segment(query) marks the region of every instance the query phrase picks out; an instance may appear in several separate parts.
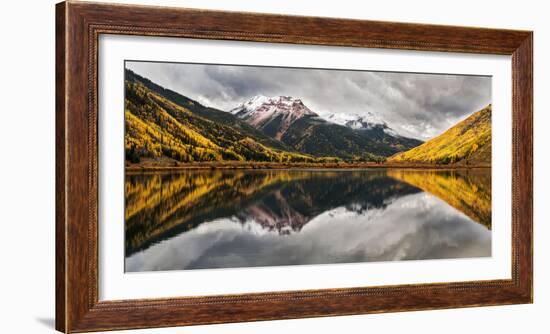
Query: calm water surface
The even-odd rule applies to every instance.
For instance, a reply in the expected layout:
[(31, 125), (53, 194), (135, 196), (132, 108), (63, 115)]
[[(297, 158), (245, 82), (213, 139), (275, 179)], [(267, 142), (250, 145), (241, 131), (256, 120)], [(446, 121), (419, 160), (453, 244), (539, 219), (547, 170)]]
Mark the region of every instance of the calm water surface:
[(363, 262), (478, 257), (491, 256), (491, 170), (437, 171), (419, 171), (392, 169), (378, 170), (222, 170), (204, 171), (194, 170), (163, 173), (127, 174), (125, 184), (125, 268), (127, 272), (165, 270)]

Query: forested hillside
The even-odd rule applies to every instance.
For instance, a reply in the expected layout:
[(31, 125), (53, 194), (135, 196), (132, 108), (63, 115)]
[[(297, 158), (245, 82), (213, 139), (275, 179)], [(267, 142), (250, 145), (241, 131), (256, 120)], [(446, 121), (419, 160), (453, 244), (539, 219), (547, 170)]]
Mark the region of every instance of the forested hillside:
[[(245, 131), (240, 131), (221, 122), (217, 122), (202, 116), (155, 93), (140, 83), (127, 81), (126, 86), (125, 113), (126, 126), (125, 143), (126, 159), (132, 162), (138, 162), (143, 158), (154, 158), (167, 157), (180, 162), (205, 161), (249, 161), (300, 162), (317, 161), (313, 157), (288, 150), (279, 149), (273, 146), (283, 147), (279, 144), (269, 145), (271, 139), (260, 136), (252, 136)], [(200, 107), (195, 105), (195, 109)]]
[(439, 136), (432, 139), (419, 146), (408, 151), (397, 154), (389, 158), (388, 161), (393, 162), (424, 163), (449, 164), (476, 165), (490, 165), (491, 161), (491, 113), (492, 107), (490, 105), (473, 114), (464, 120), (458, 123)]

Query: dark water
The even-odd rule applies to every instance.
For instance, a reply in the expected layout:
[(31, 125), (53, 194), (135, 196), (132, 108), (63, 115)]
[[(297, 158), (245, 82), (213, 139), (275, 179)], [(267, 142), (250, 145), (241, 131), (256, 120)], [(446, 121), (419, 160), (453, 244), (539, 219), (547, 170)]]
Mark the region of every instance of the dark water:
[(125, 186), (126, 205), (125, 240), (125, 267), (128, 272), (142, 271), (336, 263), (478, 257), (491, 256), (491, 170), (439, 171), (389, 170), (315, 170), (241, 170), (185, 171), (170, 173), (127, 174)]

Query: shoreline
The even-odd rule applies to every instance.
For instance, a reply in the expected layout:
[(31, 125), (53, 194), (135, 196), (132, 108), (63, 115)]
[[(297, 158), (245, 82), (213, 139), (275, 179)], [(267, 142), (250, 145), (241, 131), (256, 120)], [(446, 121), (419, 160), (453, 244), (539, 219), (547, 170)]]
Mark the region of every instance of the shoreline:
[(389, 169), (393, 168), (398, 169), (444, 170), (477, 169), (491, 169), (491, 165), (485, 165), (481, 164), (477, 165), (441, 165), (405, 163), (326, 163), (322, 164), (312, 163), (230, 163), (210, 163), (198, 163), (180, 164), (173, 166), (158, 164), (129, 164), (125, 165), (125, 172), (179, 171), (188, 170), (266, 170), (304, 170), (319, 169), (317, 170), (330, 169), (351, 169)]

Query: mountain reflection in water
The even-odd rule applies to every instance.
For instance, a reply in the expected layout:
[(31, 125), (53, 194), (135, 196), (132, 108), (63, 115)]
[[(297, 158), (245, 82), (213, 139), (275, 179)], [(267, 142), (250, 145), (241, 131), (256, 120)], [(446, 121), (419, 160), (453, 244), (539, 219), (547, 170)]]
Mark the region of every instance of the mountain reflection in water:
[(125, 232), (126, 272), (140, 271), (337, 263), (476, 257), (491, 256), (491, 170), (437, 171), (390, 170), (189, 170), (170, 173), (127, 173), (125, 185), (126, 206), (125, 213)]

